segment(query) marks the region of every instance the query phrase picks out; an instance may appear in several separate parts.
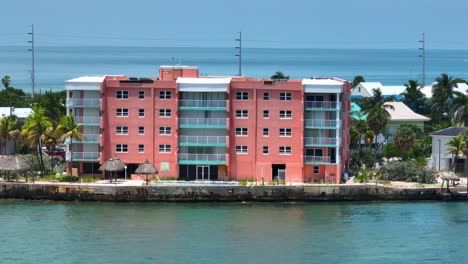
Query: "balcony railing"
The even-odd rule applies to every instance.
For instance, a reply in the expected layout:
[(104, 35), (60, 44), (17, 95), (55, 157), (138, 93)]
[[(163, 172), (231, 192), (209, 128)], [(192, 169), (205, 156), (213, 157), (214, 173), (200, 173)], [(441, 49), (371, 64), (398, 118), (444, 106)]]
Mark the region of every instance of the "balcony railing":
[(179, 136), (179, 144), (198, 144), (202, 145), (217, 144), (226, 144), (226, 137), (224, 136)]
[(179, 101), (180, 103), (179, 107), (184, 107), (191, 108), (189, 107), (198, 108), (225, 108), (226, 106), (226, 100), (188, 100), (184, 99)]
[(304, 144), (309, 145), (337, 145), (338, 142), (339, 144), (339, 140), (336, 139), (338, 138), (333, 137), (305, 137), (304, 140)]
[(66, 106), (69, 107), (94, 107), (99, 108), (100, 106), (100, 99), (68, 99), (66, 103)]
[(330, 163), (330, 157), (328, 156), (306, 156), (304, 157), (305, 163)]
[(98, 142), (99, 140), (100, 134), (83, 134), (84, 138), (80, 140), (73, 140), (73, 142), (78, 142), (76, 143), (82, 142), (80, 143), (89, 142)]
[(70, 161), (70, 157), (73, 156), (73, 160), (76, 161), (92, 161), (96, 160), (96, 162), (99, 158), (99, 152), (76, 152), (70, 153), (72, 152), (67, 151), (66, 155), (66, 159)]
[(92, 124), (99, 124), (100, 122), (100, 117), (90, 116), (75, 116), (74, 118), (75, 122), (81, 124), (85, 125)]
[(337, 102), (327, 101), (305, 101), (305, 108), (309, 108), (326, 109), (338, 109), (339, 105)]
[(193, 126), (226, 126), (227, 122), (227, 118), (180, 118), (179, 121), (179, 126), (188, 126), (186, 125)]
[(179, 161), (212, 161), (221, 162), (226, 161), (226, 154), (196, 154), (180, 153), (178, 156)]
[(315, 127), (319, 128), (328, 127), (338, 127), (340, 123), (335, 120), (329, 120), (311, 119), (305, 119), (305, 126), (308, 127)]

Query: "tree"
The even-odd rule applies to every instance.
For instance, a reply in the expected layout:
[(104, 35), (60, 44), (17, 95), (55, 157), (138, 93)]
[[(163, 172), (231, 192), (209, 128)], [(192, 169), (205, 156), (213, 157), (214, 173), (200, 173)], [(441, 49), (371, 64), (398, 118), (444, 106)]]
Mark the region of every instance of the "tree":
[(54, 170), (55, 165), (57, 160), (56, 154), (57, 148), (58, 145), (64, 142), (63, 137), (63, 136), (60, 131), (59, 131), (55, 125), (53, 125), (47, 129), (45, 134), (44, 135), (44, 146), (48, 149), (48, 153), (51, 157), (50, 161), (52, 170)]
[(447, 145), (447, 149), (452, 156), (452, 166), (451, 170), (455, 172), (456, 164), (458, 159), (458, 155), (463, 154), (463, 150), (465, 147), (465, 140), (462, 134), (459, 135), (451, 139), (446, 145)]
[(66, 97), (65, 91), (61, 92), (46, 91), (45, 93), (38, 98), (38, 102), (44, 109), (47, 116), (53, 123), (57, 125), (60, 121), (62, 116), (66, 115), (65, 99), (65, 95)]
[(463, 126), (467, 124), (468, 118), (468, 95), (465, 94), (460, 92), (453, 92), (454, 96), (450, 109), (450, 114), (452, 123), (456, 125)]
[(352, 88), (356, 87), (359, 83), (364, 82), (365, 82), (365, 78), (363, 76), (359, 75), (358, 75), (356, 76), (355, 76), (352, 82)]
[(396, 132), (393, 137), (393, 140), (398, 150), (399, 149), (401, 153), (401, 158), (406, 161), (407, 156), (407, 152), (411, 149), (412, 149), (416, 142), (416, 135), (411, 128), (407, 127), (400, 127)]
[(444, 115), (446, 116), (449, 114), (450, 104), (453, 98), (454, 94), (454, 88), (458, 87), (457, 84), (459, 82), (464, 82), (464, 80), (459, 79), (455, 79), (443, 72), (440, 76), (435, 79), (435, 83), (432, 87), (432, 93), (431, 110), (433, 115), (439, 124), (442, 120)]
[(51, 125), (51, 121), (47, 117), (45, 114), (44, 108), (38, 105), (33, 105), (32, 108), (33, 112), (27, 117), (25, 122), (22, 128), (21, 134), (24, 138), (24, 142), (29, 145), (31, 149), (35, 148), (37, 160), (40, 165), (41, 174), (44, 175), (45, 173), (45, 166), (44, 164), (42, 148), (44, 137), (48, 129)]
[(70, 114), (70, 115), (62, 117), (58, 126), (57, 129), (61, 134), (62, 132), (62, 139), (64, 140), (69, 139), (70, 141), (70, 161), (68, 164), (69, 175), (71, 175), (72, 171), (73, 155), (73, 140), (80, 140), (84, 138), (83, 134), (80, 131), (80, 125), (76, 123), (75, 123), (73, 115)]
[(408, 82), (403, 85), (406, 87), (406, 91), (401, 94), (403, 98), (402, 102), (414, 111), (414, 112), (419, 113), (423, 113), (425, 108), (426, 102), (427, 101), (424, 95), (421, 91), (422, 86), (415, 80), (409, 80)]
[(11, 79), (10, 76), (6, 75), (2, 78), (2, 84), (4, 85), (5, 89), (9, 88), (11, 83)]
[(272, 74), (271, 79), (276, 80), (281, 80), (281, 79), (285, 80), (289, 79), (289, 76), (283, 75), (285, 74), (280, 71), (278, 71), (273, 75)]
[(7, 142), (10, 140), (15, 140), (18, 133), (18, 131), (16, 127), (16, 123), (13, 118), (9, 117), (4, 117), (0, 119), (0, 137), (2, 142), (3, 154), (5, 155), (9, 154), (7, 152)]

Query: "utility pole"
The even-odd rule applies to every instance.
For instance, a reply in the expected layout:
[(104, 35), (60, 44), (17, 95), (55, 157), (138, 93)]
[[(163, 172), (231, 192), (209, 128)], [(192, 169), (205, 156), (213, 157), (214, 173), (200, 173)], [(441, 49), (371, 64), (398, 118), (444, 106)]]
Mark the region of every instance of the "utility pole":
[(236, 49), (238, 49), (238, 54), (235, 55), (238, 57), (239, 57), (238, 66), (238, 75), (241, 76), (242, 76), (242, 32), (240, 31), (239, 33), (238, 31), (239, 37), (235, 39), (238, 43), (238, 46), (236, 46)]
[(422, 85), (424, 88), (426, 79), (425, 61), (426, 60), (425, 55), (425, 34), (423, 31), (422, 36), (422, 40), (419, 40), (419, 44), (420, 42), (422, 46), (419, 49), (422, 53), (418, 56), (422, 58)]
[(31, 32), (28, 33), (28, 35), (31, 35), (31, 40), (28, 41), (28, 43), (31, 43), (31, 48), (27, 50), (30, 51), (31, 51), (32, 57), (32, 67), (31, 72), (32, 90), (32, 95), (31, 93), (32, 98), (34, 98), (35, 88), (35, 52), (34, 33), (34, 24), (32, 24), (31, 27)]

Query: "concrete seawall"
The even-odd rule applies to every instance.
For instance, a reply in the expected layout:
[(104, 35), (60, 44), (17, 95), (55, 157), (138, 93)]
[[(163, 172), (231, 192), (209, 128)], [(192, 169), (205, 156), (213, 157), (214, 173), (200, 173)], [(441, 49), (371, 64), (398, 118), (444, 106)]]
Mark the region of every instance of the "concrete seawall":
[[(405, 189), (370, 185), (318, 185), (296, 186), (135, 186), (101, 185), (16, 183), (4, 182), (0, 184), (0, 198), (39, 199), (71, 201), (69, 200), (90, 201), (133, 202), (227, 202), (250, 201), (369, 201), (380, 201), (403, 200), (409, 201), (426, 200), (442, 200), (446, 198), (440, 188), (409, 188)], [(461, 199), (466, 199), (465, 195), (454, 195), (450, 198)]]

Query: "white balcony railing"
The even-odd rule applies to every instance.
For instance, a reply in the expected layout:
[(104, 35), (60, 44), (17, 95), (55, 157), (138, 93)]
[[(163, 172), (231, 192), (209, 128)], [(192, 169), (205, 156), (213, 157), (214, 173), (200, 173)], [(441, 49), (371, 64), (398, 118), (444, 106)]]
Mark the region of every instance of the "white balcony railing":
[(305, 107), (308, 108), (313, 108), (330, 109), (335, 109), (339, 106), (337, 102), (327, 101), (305, 101)]
[(311, 119), (305, 119), (305, 126), (314, 127), (319, 127), (317, 128), (324, 127), (337, 127), (339, 124), (340, 123), (335, 120), (329, 120)]
[(226, 142), (226, 137), (224, 136), (179, 136), (179, 144), (190, 144), (188, 143), (195, 144), (225, 144)]
[(83, 134), (84, 138), (81, 140), (78, 141), (85, 142), (95, 142), (99, 141), (100, 134)]
[(66, 155), (66, 159), (69, 160), (70, 160), (70, 158), (73, 154), (73, 160), (77, 161), (84, 160), (98, 160), (99, 158), (99, 152), (76, 152), (70, 153), (72, 152), (67, 151)]
[(66, 101), (67, 108), (68, 107), (94, 107), (99, 108), (100, 106), (100, 99), (71, 99), (71, 98)]
[(83, 125), (90, 124), (99, 124), (100, 122), (100, 117), (96, 116), (75, 116), (74, 119), (76, 123), (85, 124)]
[(326, 156), (305, 156), (304, 158), (306, 163), (330, 163), (330, 157)]
[(179, 101), (180, 103), (179, 107), (214, 107), (219, 108), (226, 107), (226, 100), (188, 100), (184, 99)]
[(179, 161), (226, 161), (226, 154), (196, 154), (180, 153), (178, 156)]
[(337, 142), (338, 144), (340, 140), (334, 137), (305, 137), (304, 139), (304, 143), (307, 145), (337, 145)]
[(187, 125), (204, 126), (208, 125), (213, 126), (226, 126), (227, 122), (227, 118), (179, 118), (179, 125)]

